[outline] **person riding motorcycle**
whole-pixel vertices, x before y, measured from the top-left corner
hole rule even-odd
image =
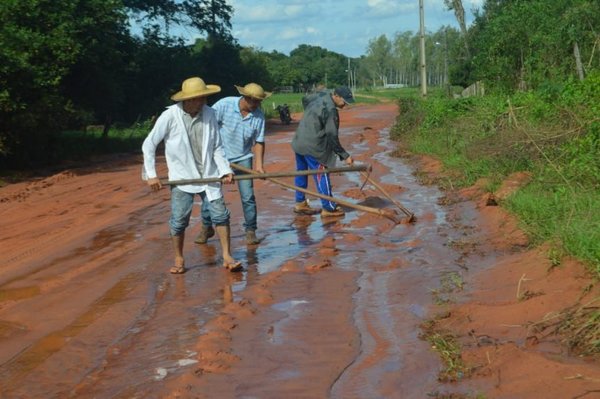
[[[284,103],[283,105],[278,105],[276,108],[279,114],[280,119],[283,124],[288,125],[290,124],[292,119],[290,113],[289,107],[288,105]]]

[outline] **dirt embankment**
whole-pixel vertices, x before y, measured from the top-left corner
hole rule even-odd
[[[579,261],[567,258],[556,264],[547,245],[531,249],[527,238],[514,218],[497,204],[532,178],[527,173],[514,173],[493,195],[484,191],[485,181],[478,182],[472,187],[442,197],[442,202],[449,205],[449,219],[464,222],[467,215],[463,204],[474,203],[477,214],[475,227],[480,233],[475,241],[466,240],[454,243],[467,257],[473,260],[480,256],[483,268],[471,263],[465,276],[466,290],[462,293],[449,295],[458,302],[439,306],[433,330],[442,334],[449,333],[457,339],[469,377],[446,385],[448,392],[459,392],[463,394],[484,393],[486,398],[577,398],[600,397],[600,365],[597,360],[570,353],[568,337],[556,333],[560,325],[574,312],[581,314],[597,307],[599,292],[591,275]],[[433,181],[443,176],[440,165],[436,160],[423,157],[414,160],[423,174]]]
[[[169,191],[153,193],[140,181],[140,155],[116,156],[98,164],[0,188],[0,397],[194,398],[283,397],[306,398],[375,398],[473,397],[478,393],[490,398],[559,398],[592,397],[599,391],[600,369],[594,361],[568,356],[558,338],[540,329],[540,322],[577,303],[585,303],[598,296],[583,267],[572,259],[552,268],[543,248],[527,249],[527,239],[501,207],[493,206],[478,185],[458,193],[445,193],[414,178],[415,168],[433,178],[441,173],[438,162],[427,158],[411,162],[389,156],[396,146],[387,136],[397,114],[394,104],[352,106],[341,113],[342,143],[358,162],[371,164],[371,174],[393,197],[418,216],[415,224],[397,224],[385,218],[347,208],[345,217],[330,220],[292,214],[293,193],[267,181],[255,180],[259,212],[259,246],[245,246],[238,192],[234,186],[226,188],[226,200],[232,212],[232,243],[234,255],[244,263],[244,273],[231,274],[222,269],[216,239],[203,246],[192,243],[200,225],[196,206],[184,247],[189,272],[178,276],[168,274],[172,254],[168,235]],[[451,384],[438,381],[442,363],[430,344],[420,338],[422,324],[436,318],[436,328],[452,331],[463,347],[463,358],[473,375]],[[366,206],[393,209],[395,205],[357,174],[333,175],[334,195]],[[267,169],[271,172],[294,170],[293,154],[289,145],[298,115],[290,127],[270,123],[267,138]],[[498,200],[524,179],[517,175],[502,188]],[[448,275],[453,277],[462,290],[447,290]]]

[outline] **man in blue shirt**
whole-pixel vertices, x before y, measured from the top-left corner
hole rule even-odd
[[[263,164],[265,147],[264,139],[265,127],[265,116],[260,108],[261,102],[272,94],[263,90],[261,86],[255,83],[249,83],[243,87],[235,86],[241,96],[226,97],[215,103],[212,107],[216,112],[220,135],[224,145],[226,157],[230,163],[235,163],[260,173],[265,173]],[[246,243],[252,245],[257,244],[261,241],[256,237],[257,221],[257,210],[252,178],[237,181],[245,220],[244,225],[246,236]],[[202,213],[202,228],[195,242],[199,244],[203,244],[214,235],[214,231],[210,215],[203,202]],[[236,175],[244,172],[235,171]]]

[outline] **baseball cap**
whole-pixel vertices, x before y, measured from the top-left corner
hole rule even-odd
[[[339,96],[347,103],[354,103],[355,101],[352,93],[350,89],[346,86],[340,86],[334,90],[334,93]]]

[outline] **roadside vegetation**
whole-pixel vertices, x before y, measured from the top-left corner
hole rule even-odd
[[[454,189],[469,186],[478,181],[492,194],[505,178],[516,172],[526,172],[532,174],[530,182],[499,203],[517,217],[523,229],[529,234],[532,244],[550,243],[548,257],[554,267],[559,267],[565,255],[577,258],[586,264],[597,282],[600,274],[600,73],[592,72],[583,80],[569,80],[562,89],[490,94],[483,97],[451,98],[438,91],[424,99],[412,93],[405,93],[399,101],[399,115],[391,136],[400,142],[401,147],[411,153],[431,155],[440,160],[445,168],[444,177],[435,183],[444,189]],[[565,345],[574,353],[586,356],[600,356],[598,341],[600,334],[600,313],[594,304],[577,304],[571,309],[566,309],[550,320],[541,321],[535,326],[538,330],[550,331],[563,337]],[[461,370],[461,375],[467,375],[468,367],[460,362],[460,347],[456,346],[451,333],[437,329],[434,321],[423,329],[423,337],[429,341],[447,365],[445,378],[455,375]]]
[[[504,201],[503,205],[517,216],[535,244],[550,242],[554,248],[549,254],[555,263],[559,263],[561,254],[570,255],[585,261],[596,276],[600,278],[600,115],[600,73],[593,73],[583,81],[570,81],[560,92],[520,92],[510,95],[501,94],[452,99],[436,92],[424,100],[416,96],[408,96],[400,100],[400,113],[392,136],[406,144],[409,152],[432,155],[441,160],[449,176],[438,182],[441,186],[458,188],[471,185],[481,179],[485,179],[487,188],[491,193],[513,172],[528,172],[532,174],[531,182]]]
[[[468,378],[472,372],[472,368],[463,361],[461,353],[461,346],[458,342],[457,338],[449,331],[439,329],[435,320],[424,323],[421,327],[422,333],[420,337],[428,342],[433,350],[439,353],[444,367],[438,374],[438,380],[442,382],[454,382],[459,381],[464,378]]]

